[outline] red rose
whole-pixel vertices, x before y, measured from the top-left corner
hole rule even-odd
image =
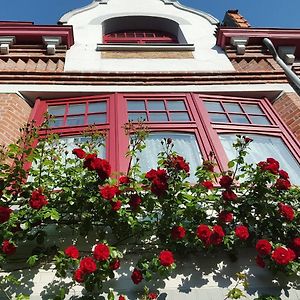
[[[119,183],[122,184],[129,184],[130,182],[130,178],[129,177],[124,175],[125,176],[121,176],[119,179]]]
[[[130,200],[129,203],[130,207],[134,210],[138,209],[142,201],[141,197],[139,195],[135,194],[134,194],[130,196]]]
[[[108,178],[111,174],[111,167],[108,161],[104,159],[97,158],[95,162],[95,169],[100,179],[103,181]]]
[[[45,195],[43,195],[41,189],[38,189],[33,191],[31,197],[29,201],[29,205],[34,209],[40,209],[44,206],[48,204],[48,202]]]
[[[183,226],[174,226],[171,231],[171,233],[172,239],[177,240],[183,239],[185,237],[186,233],[186,232]]]
[[[221,226],[217,225],[215,225],[212,229],[212,234],[210,236],[210,243],[215,246],[221,244],[225,235],[225,234]]]
[[[166,181],[162,180],[161,179],[157,177],[152,182],[151,186],[151,190],[155,195],[160,196],[164,194],[168,188],[168,183]]]
[[[235,201],[237,199],[237,195],[231,190],[225,190],[227,191],[223,191],[222,194],[224,200],[229,201]]]
[[[288,264],[296,258],[295,252],[292,249],[280,246],[281,247],[277,247],[273,252],[271,256],[272,258],[277,264],[282,265],[286,265]]]
[[[87,154],[85,157],[85,159],[83,164],[84,168],[86,168],[91,171],[95,170],[95,161],[97,157],[97,155],[95,154]]]
[[[131,276],[131,278],[134,283],[134,284],[138,284],[143,280],[143,276],[140,270],[139,270],[135,268]]]
[[[258,165],[261,169],[263,171],[268,171],[275,175],[278,174],[279,166],[279,162],[272,158],[267,158],[267,160],[266,161],[262,161],[258,163]]]
[[[112,210],[114,211],[118,211],[121,207],[122,206],[122,202],[119,200],[115,201],[112,201],[110,202]]]
[[[287,172],[283,170],[279,170],[278,175],[279,173],[280,178],[287,179],[285,180],[289,179],[289,176]]]
[[[213,183],[210,181],[203,181],[201,184],[202,186],[208,189],[213,189]]]
[[[153,300],[157,299],[158,295],[155,293],[149,293],[148,295],[148,299],[152,300],[155,299]]]
[[[120,192],[117,186],[113,185],[112,186],[107,184],[99,188],[100,192],[100,194],[104,199],[109,200],[110,200]]]
[[[73,149],[72,153],[78,157],[78,158],[82,159],[86,156],[86,152],[80,148],[75,148],[77,149]]]
[[[96,271],[97,269],[97,267],[95,261],[90,257],[85,257],[87,258],[83,258],[80,262],[80,269],[86,273],[92,273]]]
[[[242,225],[238,225],[240,226],[237,226],[235,230],[235,234],[239,239],[243,240],[247,240],[249,236],[249,232],[247,227]]]
[[[266,265],[262,257],[258,255],[256,257],[256,263],[259,267],[264,268],[265,268]]]
[[[248,137],[244,137],[244,139],[245,143],[249,143],[253,141],[253,139]]]
[[[65,252],[65,254],[71,258],[78,259],[79,257],[79,252],[77,248],[73,245],[69,246],[68,248],[66,248],[64,252]]]
[[[186,162],[182,156],[177,155],[172,157],[171,161],[174,167],[178,170],[182,170],[186,172],[187,173],[189,173],[190,167],[189,169],[189,164],[187,163]]]
[[[10,215],[12,212],[12,210],[10,208],[2,206],[0,206],[0,223],[4,223],[9,220],[10,216]]]
[[[262,239],[260,240],[258,240],[256,244],[256,249],[259,254],[259,255],[264,256],[268,255],[270,254],[272,250],[272,246],[270,242],[268,240]]]
[[[167,267],[173,264],[174,263],[174,259],[173,254],[171,251],[165,250],[160,252],[159,257],[160,264],[166,267]]]
[[[294,218],[294,211],[292,207],[288,205],[281,203],[278,204],[279,208],[279,211],[281,215],[289,221],[292,221]]]
[[[113,260],[109,265],[109,268],[112,270],[116,270],[120,268],[120,260],[118,259]]]
[[[210,243],[210,237],[212,233],[212,232],[208,226],[203,224],[202,224],[198,226],[196,233],[197,236],[207,247]]]
[[[79,283],[85,282],[84,281],[85,271],[79,268],[80,269],[77,269],[74,273],[74,280]]]
[[[287,179],[280,178],[278,179],[277,180],[275,184],[275,188],[279,190],[288,190],[291,186],[291,184],[289,180]]]
[[[221,186],[222,187],[228,189],[229,189],[229,188],[233,182],[233,180],[230,176],[226,175],[222,176],[220,180],[219,181],[219,182]]]
[[[8,240],[4,240],[2,244],[2,252],[6,254],[7,255],[12,255],[16,250],[16,246],[13,244]]]
[[[126,300],[126,298],[122,295],[120,295],[118,299],[119,300]]]
[[[156,175],[157,171],[153,169],[152,169],[145,174],[145,178],[146,178],[151,181],[155,178],[156,178]]]
[[[223,211],[219,213],[218,218],[219,222],[222,223],[231,223],[233,220],[233,214],[230,212],[227,211]]]
[[[300,237],[296,237],[298,238],[294,238],[292,242],[292,248],[297,249],[295,250],[300,250]]]
[[[212,172],[214,172],[214,165],[212,161],[205,160],[207,161],[203,161],[202,168],[205,170]]]
[[[110,255],[110,250],[108,246],[102,243],[103,244],[97,244],[94,249],[93,254],[94,258],[99,261],[104,261],[108,260],[108,259]]]

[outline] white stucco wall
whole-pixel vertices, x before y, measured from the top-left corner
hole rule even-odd
[[[233,66],[220,48],[215,46],[216,41],[214,35],[216,27],[216,22],[210,15],[202,16],[194,12],[184,10],[177,7],[171,3],[166,3],[161,0],[149,0],[145,1],[137,0],[108,0],[107,3],[101,3],[95,2],[91,7],[78,12],[72,12],[62,17],[61,21],[74,27],[75,44],[67,52],[65,71],[82,71],[86,72],[109,71],[190,71],[219,72],[234,71]],[[110,18],[129,15],[136,16],[150,16],[167,18],[176,21],[180,26],[180,28],[189,44],[194,44],[196,50],[193,51],[194,59],[102,59],[100,51],[96,51],[97,44],[102,43],[102,24],[105,20]]]

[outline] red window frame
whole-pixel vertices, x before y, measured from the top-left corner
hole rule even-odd
[[[174,44],[178,43],[178,41],[177,37],[167,32],[151,30],[123,30],[125,31],[121,31],[104,34],[103,41],[105,44],[116,43],[130,43],[136,44],[159,43],[163,43]]]

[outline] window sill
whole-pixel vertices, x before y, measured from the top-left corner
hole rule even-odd
[[[170,45],[164,44],[123,44],[119,43],[121,44],[97,44],[97,46],[96,50],[99,51],[104,51],[102,50],[109,51],[118,51],[122,50],[129,51],[151,51],[155,50],[160,51],[194,51],[195,49],[194,44],[168,44]]]

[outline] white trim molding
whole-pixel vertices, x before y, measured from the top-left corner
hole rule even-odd
[[[43,36],[42,38],[44,43],[46,46],[47,50],[47,54],[50,55],[54,55],[56,52],[56,46],[60,45],[61,43],[61,37],[47,36]]]
[[[248,42],[248,38],[246,37],[231,37],[231,45],[235,46],[237,51],[237,54],[241,55],[245,54],[246,46]]]
[[[167,44],[169,45],[163,44],[119,44],[116,43],[112,44],[97,44],[96,50],[99,51],[120,51],[124,50],[129,51],[194,51],[195,49],[194,44]]]

